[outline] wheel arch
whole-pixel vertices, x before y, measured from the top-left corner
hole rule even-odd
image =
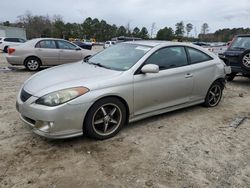
[[[24,59],[23,64],[25,67],[26,62],[28,59],[33,57],[34,58],[38,59],[41,65],[42,65],[42,62],[40,58],[35,55],[30,55],[28,56]]]
[[[218,82],[223,86],[222,90],[223,89],[225,88],[226,80],[225,78],[220,78],[222,77],[218,78],[210,85],[210,87],[216,82]]]
[[[103,96],[100,98],[99,98],[94,102],[93,103],[89,108],[87,111],[87,112],[84,118],[83,125],[84,127],[84,123],[86,120],[87,115],[92,106],[99,101],[104,99],[107,98],[115,98],[119,100],[124,104],[126,111],[126,119],[125,123],[126,125],[129,121],[129,117],[130,111],[129,106],[125,99],[120,96],[116,95],[106,95],[108,96]]]

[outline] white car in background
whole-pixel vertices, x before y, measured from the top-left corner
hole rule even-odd
[[[105,49],[112,46],[116,44],[116,42],[114,41],[106,41],[104,45],[104,49]]]
[[[0,50],[1,50],[6,53],[7,53],[8,47],[11,46],[17,46],[27,41],[21,38],[16,38],[4,37],[0,37]]]

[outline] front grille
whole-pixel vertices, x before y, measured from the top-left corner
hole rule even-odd
[[[21,95],[20,97],[23,102],[27,101],[32,95],[27,92],[23,89],[22,88]]]

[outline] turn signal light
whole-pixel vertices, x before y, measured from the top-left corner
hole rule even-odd
[[[8,53],[9,55],[15,52],[15,49],[13,48],[8,48]]]

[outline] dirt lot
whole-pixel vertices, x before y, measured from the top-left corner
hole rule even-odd
[[[234,81],[227,84],[221,104],[215,108],[205,108],[201,106],[197,106],[146,119],[126,126],[116,137],[103,141],[97,141],[82,137],[64,140],[48,140],[31,133],[21,121],[15,108],[15,98],[23,82],[33,74],[20,67],[9,70],[3,68],[8,66],[3,54],[0,54],[0,187],[52,187],[105,187],[109,188],[116,187],[250,187],[250,120],[246,119],[238,128],[228,127],[236,117],[250,117],[250,79],[238,78]]]

